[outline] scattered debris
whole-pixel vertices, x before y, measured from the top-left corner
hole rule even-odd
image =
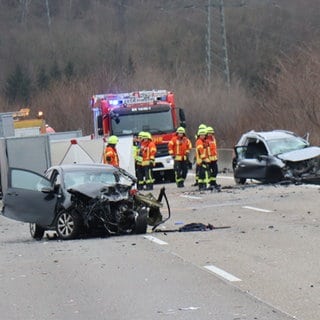
[[[219,229],[224,229],[231,228],[231,226],[226,226],[216,227],[210,224],[204,225],[206,224],[200,223],[190,223],[183,226],[178,229],[168,230],[162,230],[158,229],[154,231],[159,232],[166,232],[164,233],[171,232],[186,232],[205,231],[209,231]]]
[[[178,309],[184,311],[193,310],[197,310],[201,308],[199,307],[194,307],[190,306],[192,307],[182,307]]]

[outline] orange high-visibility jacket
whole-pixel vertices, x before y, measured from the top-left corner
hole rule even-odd
[[[116,148],[115,147],[107,146],[105,149],[104,158],[104,162],[105,164],[109,164],[118,167],[119,165],[119,159]]]
[[[208,134],[206,139],[207,143],[207,151],[208,157],[210,161],[216,161],[218,159],[217,146],[215,137],[212,135],[210,135]]]
[[[154,142],[150,140],[143,140],[141,144],[140,150],[140,154],[142,157],[142,161],[141,165],[143,166],[147,166],[151,164],[151,162],[153,162],[155,161],[155,157],[157,150],[156,146]]]
[[[196,162],[199,166],[202,162],[209,162],[209,159],[207,153],[207,144],[205,139],[201,139],[200,136],[196,141]]]
[[[180,137],[176,134],[170,141],[168,144],[169,155],[174,156],[177,161],[187,160],[187,157],[192,147],[191,141],[185,136],[181,137]]]

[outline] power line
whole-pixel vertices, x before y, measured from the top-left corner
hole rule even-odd
[[[160,6],[154,7],[161,12],[165,12],[167,14],[174,14],[171,12],[183,9],[200,9],[207,15],[206,24],[206,33],[205,37],[206,41],[206,45],[205,49],[206,54],[205,58],[206,72],[206,78],[209,89],[211,86],[212,74],[213,60],[213,56],[216,55],[223,64],[223,68],[216,67],[217,70],[222,69],[225,81],[228,87],[230,86],[230,75],[227,43],[225,17],[224,10],[225,6],[230,7],[245,7],[248,0],[228,0],[228,4],[225,4],[224,0],[206,0],[207,4],[203,3],[199,5],[199,2],[195,4],[195,0],[190,0],[187,5],[185,2],[184,5],[175,3],[167,7]],[[218,11],[219,17],[216,23],[214,17],[214,11]],[[214,54],[213,45],[219,48],[218,53]],[[213,41],[214,36],[219,37],[220,41],[218,42]],[[218,31],[215,32],[214,23],[219,25]],[[131,6],[122,4],[123,6],[138,9]],[[191,19],[185,19],[189,21]]]
[[[192,3],[183,7],[186,9],[200,9],[205,8],[207,16],[206,29],[206,63],[207,83],[210,90],[211,84],[213,60],[213,52],[212,44],[214,44],[213,37],[214,35],[220,38],[220,47],[218,50],[223,55],[222,59],[219,54],[215,54],[223,61],[223,73],[225,81],[228,87],[230,86],[230,75],[227,42],[226,32],[225,15],[224,10],[225,6],[224,0],[206,0],[208,1],[206,5],[204,4],[201,5]],[[246,5],[246,0],[234,0],[232,3],[229,1],[228,7],[241,7]],[[215,8],[217,8],[219,15],[218,21],[216,24],[213,13]],[[216,26],[219,25],[218,30],[219,31],[215,31],[214,22]],[[218,41],[216,42],[218,47],[219,45]],[[220,69],[219,67],[216,69]]]
[[[224,67],[225,79],[228,87],[230,87],[230,75],[228,57],[228,53],[226,35],[225,19],[224,10],[224,0],[220,0],[220,8],[219,6],[220,13],[221,29],[223,46],[224,60]]]

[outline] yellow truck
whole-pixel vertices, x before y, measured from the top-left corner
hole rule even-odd
[[[14,127],[16,136],[34,135],[47,133],[46,132],[46,125],[42,112],[38,112],[38,114],[37,118],[28,118],[30,113],[30,109],[28,108],[23,108],[18,111],[12,113]]]

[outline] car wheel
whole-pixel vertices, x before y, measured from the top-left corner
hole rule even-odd
[[[56,231],[59,238],[63,240],[67,240],[76,238],[80,233],[81,226],[81,222],[79,216],[72,212],[61,210],[58,214],[56,220]]]
[[[147,230],[147,221],[148,216],[147,211],[148,210],[142,209],[139,213],[138,217],[136,218],[135,227],[133,231],[133,233],[138,234],[145,234]]]
[[[245,184],[246,180],[246,178],[235,178],[234,177],[236,184],[243,184],[241,185]]]
[[[30,223],[29,226],[31,236],[36,240],[40,241],[43,238],[45,230],[44,228],[34,223]]]

